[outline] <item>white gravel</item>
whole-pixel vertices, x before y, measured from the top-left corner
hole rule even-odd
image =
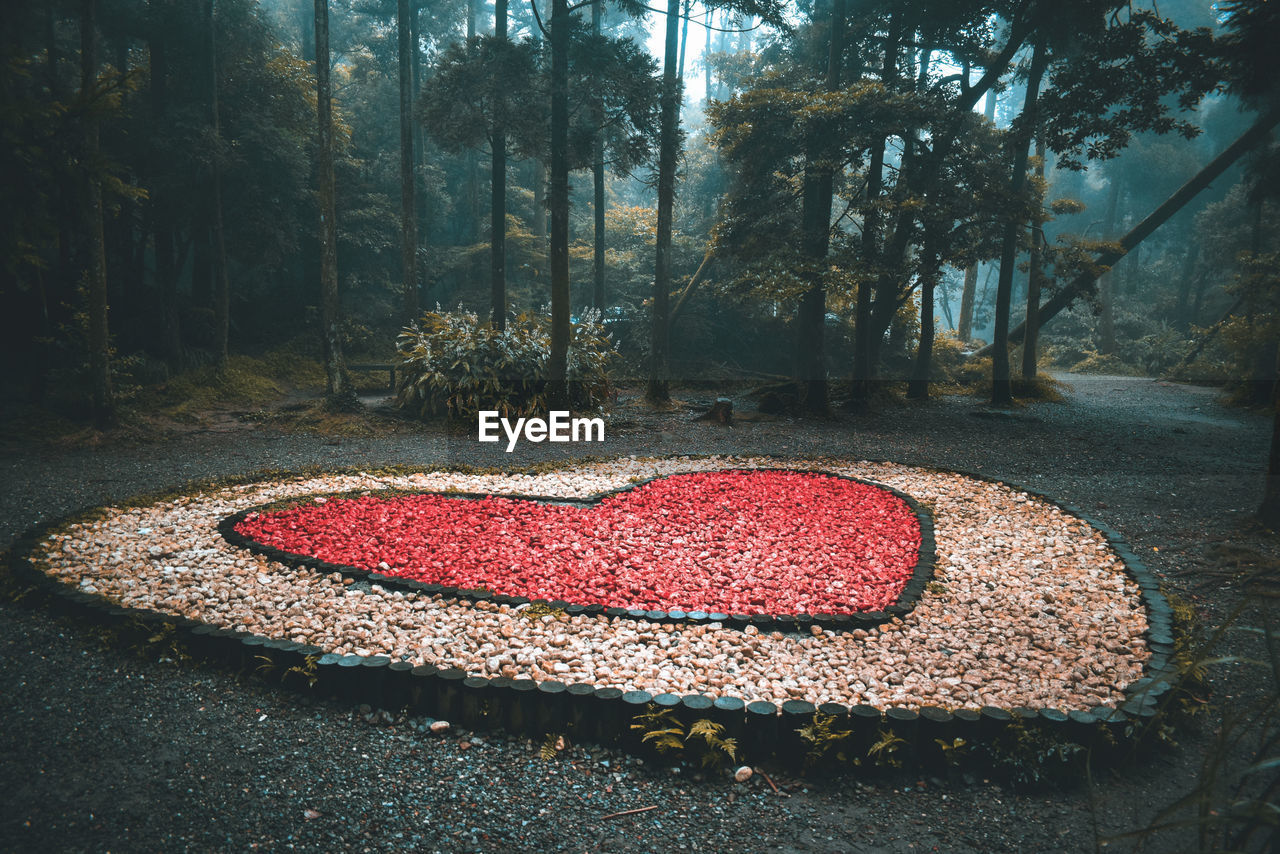
[[[140,508],[108,508],[100,521],[76,524],[49,536],[33,554],[36,564],[62,582],[134,607],[143,607],[266,636],[306,642],[336,653],[379,654],[486,675],[587,682],[600,687],[784,701],[790,699],[870,705],[1084,709],[1120,703],[1126,686],[1140,677],[1148,652],[1142,635],[1147,626],[1137,589],[1102,535],[1077,518],[1014,489],[967,477],[886,463],[793,461],[787,467],[830,471],[891,486],[916,498],[935,514],[936,579],[910,614],[872,631],[751,634],[717,626],[683,626],[589,616],[525,619],[511,607],[381,589],[354,590],[339,577],[286,567],[228,545],[217,532],[217,523],[235,511],[294,496],[388,488],[585,497],[657,475],[709,469],[776,466],[766,458],[633,458],[579,465],[543,474],[482,475],[443,471],[408,475],[336,475],[263,482],[194,494]]]

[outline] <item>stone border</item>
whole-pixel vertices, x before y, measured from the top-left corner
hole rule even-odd
[[[740,472],[773,471],[818,475],[850,481],[885,491],[904,501],[916,516],[921,535],[916,564],[896,603],[880,611],[869,611],[852,614],[732,614],[702,611],[628,609],[594,604],[583,605],[560,600],[532,599],[477,589],[458,588],[423,582],[343,564],[330,563],[308,555],[280,550],[239,533],[235,528],[246,517],[286,507],[300,506],[317,497],[334,497],[317,494],[299,496],[286,502],[247,508],[221,520],[217,530],[229,544],[294,568],[308,569],[324,574],[333,573],[410,593],[518,606],[533,603],[563,610],[568,616],[619,617],[648,622],[692,625],[716,622],[731,628],[744,629],[751,624],[761,631],[803,632],[815,625],[829,631],[869,630],[912,611],[935,572],[936,554],[932,513],[912,497],[892,487],[859,478],[812,469],[727,469],[717,471]],[[661,479],[681,475],[669,474],[647,478],[621,488],[600,492],[584,498],[569,498],[502,493],[498,497],[588,508],[609,497],[629,492]],[[462,500],[479,500],[492,496],[482,493],[446,492],[407,493],[400,490],[384,490],[382,495],[431,494]]]
[[[194,653],[241,670],[262,659],[284,673],[295,667],[315,678],[314,689],[348,702],[395,708],[457,720],[470,728],[501,728],[533,736],[564,730],[580,740],[641,751],[640,737],[629,728],[634,717],[652,706],[682,711],[687,719],[709,718],[725,726],[725,736],[738,738],[748,758],[756,763],[773,757],[796,768],[808,749],[798,733],[818,713],[832,716],[834,728],[849,730],[850,746],[861,755],[886,728],[906,741],[917,762],[927,766],[947,763],[937,742],[960,738],[971,744],[992,740],[1016,722],[1037,727],[1087,747],[1106,729],[1112,740],[1125,734],[1127,721],[1141,725],[1156,716],[1161,698],[1180,678],[1174,660],[1172,613],[1155,577],[1116,531],[1073,505],[988,475],[916,465],[920,470],[955,474],[1015,489],[1073,515],[1103,535],[1138,587],[1148,620],[1146,676],[1125,687],[1125,700],[1116,708],[1101,706],[1088,710],[983,707],[978,710],[919,707],[820,704],[793,699],[778,705],[763,699],[747,703],[738,698],[664,694],[595,687],[589,684],[473,676],[460,669],[395,662],[388,656],[337,655],[312,645],[244,633],[148,609],[121,607],[103,596],[73,589],[38,570],[30,555],[54,529],[86,520],[92,509],[36,525],[17,539],[8,555],[13,574],[46,592],[74,612],[112,623],[131,620],[149,632],[169,624]],[[240,483],[266,482],[271,476],[236,480]],[[868,463],[899,464],[889,460],[859,460]]]

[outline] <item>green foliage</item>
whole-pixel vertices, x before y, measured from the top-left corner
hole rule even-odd
[[[1028,726],[1020,718],[1014,717],[998,734],[980,746],[992,769],[1020,785],[1036,784],[1069,768],[1084,758],[1085,747],[1045,728]]]
[[[1276,810],[1275,794],[1280,785],[1275,769],[1280,766],[1280,642],[1269,619],[1260,626],[1243,625],[1240,620],[1244,607],[1239,608],[1222,623],[1208,632],[1200,623],[1189,603],[1177,596],[1170,596],[1175,640],[1174,662],[1179,676],[1162,699],[1158,715],[1137,737],[1154,737],[1160,744],[1173,744],[1174,726],[1193,717],[1214,718],[1215,724],[1193,787],[1185,794],[1158,809],[1147,825],[1108,840],[1133,839],[1138,847],[1153,834],[1177,830],[1189,842],[1185,849],[1201,852],[1234,851],[1264,851],[1280,831],[1280,812]],[[1248,669],[1261,687],[1248,699],[1236,695],[1213,705],[1203,697],[1208,689],[1202,680],[1210,667],[1227,664]],[[1229,633],[1253,636],[1264,652],[1259,658],[1247,659],[1216,652]],[[1243,753],[1243,768],[1235,761]]]
[[[839,762],[845,762],[847,757],[844,751],[837,749],[852,735],[850,730],[835,727],[837,717],[819,712],[815,712],[810,723],[797,730],[801,738],[810,744],[805,760],[806,767],[814,767],[834,752],[833,758]]]
[[[1115,157],[1137,132],[1178,133],[1190,140],[1200,131],[1187,120],[1169,115],[1171,102],[1188,111],[1219,83],[1219,71],[1213,60],[1214,46],[1211,31],[1204,29],[1184,31],[1158,13],[1133,7],[1121,8],[1109,0],[1055,6],[1049,40],[1056,62],[1050,69],[1051,86],[1042,94],[1040,108],[1047,145],[1058,154],[1062,168],[1083,168],[1083,161]],[[1070,33],[1070,43],[1059,46],[1053,43],[1057,33]]]
[[[549,49],[546,40],[511,41],[482,36],[446,48],[436,65],[431,86],[426,88],[420,104],[421,116],[435,138],[450,151],[476,148],[489,142],[500,122],[514,154],[523,157],[542,157],[548,149]],[[656,64],[644,48],[631,39],[592,35],[575,17],[570,35],[571,117],[569,152],[574,169],[590,165],[594,133],[601,128],[609,160],[625,170],[645,162],[656,131],[658,92]]]
[[[1141,370],[1125,361],[1119,356],[1115,354],[1102,354],[1092,350],[1086,350],[1082,358],[1070,366],[1071,371],[1077,373],[1128,376],[1138,376],[1142,374]]]
[[[645,711],[635,716],[630,726],[632,730],[641,733],[642,743],[651,745],[659,754],[697,760],[703,768],[718,769],[738,760],[739,750],[736,739],[724,737],[724,726],[705,718],[699,718],[686,727],[671,709],[660,708],[651,702]]]
[[[508,322],[505,332],[498,332],[472,312],[460,310],[453,312],[427,312],[416,325],[401,332],[397,345],[400,360],[398,406],[423,418],[443,413],[456,418],[471,416],[484,409],[498,410],[503,417],[522,417],[546,410],[546,370],[550,347],[550,318],[522,313]],[[612,343],[593,312],[572,327],[568,363],[568,375],[571,405],[584,411],[602,406],[611,394],[609,371],[615,355]]]
[[[901,768],[903,764],[903,759],[899,751],[907,744],[906,740],[890,729],[883,728],[879,730],[877,740],[869,747],[867,755],[878,766]]]

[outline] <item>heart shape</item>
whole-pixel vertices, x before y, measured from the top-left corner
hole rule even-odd
[[[413,581],[518,596],[631,609],[756,614],[851,614],[883,610],[897,601],[918,562],[922,538],[920,519],[905,499],[882,487],[837,475],[783,470],[727,470],[665,476],[582,503],[557,502],[521,497],[461,497],[438,493],[317,499],[292,508],[246,513],[232,527],[248,544]]]

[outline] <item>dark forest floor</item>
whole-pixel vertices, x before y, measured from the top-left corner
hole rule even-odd
[[[92,624],[55,613],[43,597],[0,595],[0,850],[382,850],[972,852],[1093,851],[1109,837],[1145,826],[1159,810],[1197,788],[1221,710],[1238,708],[1268,689],[1263,669],[1238,662],[1211,670],[1208,713],[1178,735],[1179,745],[1096,776],[1027,792],[979,778],[943,780],[906,775],[800,781],[776,776],[781,795],[757,775],[746,784],[645,764],[619,754],[573,747],[546,763],[534,743],[498,735],[431,737],[404,723],[370,725],[348,705],[315,702],[254,677],[199,664],[177,664],[107,642]],[[603,445],[521,444],[514,453],[436,428],[409,428],[379,416],[318,436],[283,418],[225,414],[145,442],[135,435],[69,442],[0,443],[0,542],[8,544],[30,526],[75,510],[205,478],[273,469],[458,463],[513,466],[585,456],[747,453],[888,459],[997,476],[1077,505],[1117,530],[1212,625],[1236,614],[1239,625],[1258,626],[1275,614],[1274,602],[1240,582],[1251,567],[1276,565],[1280,544],[1249,518],[1260,499],[1270,425],[1265,417],[1220,406],[1216,390],[1127,377],[1071,376],[1067,402],[991,412],[968,398],[948,397],[921,404],[887,404],[877,414],[824,421],[756,420],[729,428],[690,420],[715,394],[688,391],[685,406],[655,414],[623,395]],[[1195,830],[1181,827],[1150,839],[1143,851],[1196,851]],[[1226,635],[1226,652],[1262,658],[1258,635],[1236,630]],[[610,813],[653,805],[652,811],[607,820]],[[1116,838],[1105,850],[1132,850],[1135,841]],[[1248,742],[1225,758],[1239,764]]]

